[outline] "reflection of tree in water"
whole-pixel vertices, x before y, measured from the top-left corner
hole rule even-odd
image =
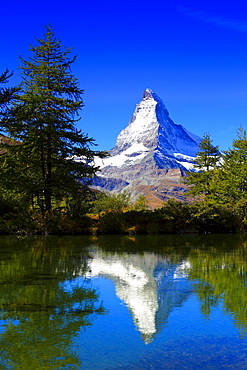
[[[243,242],[236,236],[227,236],[227,240],[217,245],[217,237],[171,237],[137,237],[131,241],[117,237],[105,237],[95,241],[95,245],[86,238],[57,238],[53,237],[43,238],[1,238],[0,243],[0,319],[5,320],[5,325],[0,333],[0,369],[48,369],[57,370],[81,367],[76,352],[72,352],[73,339],[82,328],[87,328],[95,317],[103,312],[96,293],[88,282],[79,277],[87,272],[89,255],[87,251],[101,250],[101,254],[117,254],[117,260],[121,259],[128,273],[131,266],[138,267],[145,272],[148,279],[147,284],[157,296],[158,309],[155,314],[156,332],[163,324],[164,318],[168,318],[173,308],[181,305],[189,292],[183,277],[174,282],[174,275],[182,261],[189,261],[185,276],[189,276],[189,280],[196,281],[195,290],[202,304],[202,312],[209,317],[212,307],[222,301],[225,312],[232,315],[241,333],[247,331],[247,296],[246,279],[247,275],[246,258],[247,250]],[[133,286],[132,282],[139,277],[135,274],[131,277],[129,286],[124,279],[121,292],[129,299]],[[82,247],[89,244],[89,249]],[[144,340],[149,341],[149,334]],[[119,274],[117,269],[117,283]]]
[[[200,281],[194,285],[197,293],[198,297],[201,302],[201,311],[206,317],[210,317],[211,309],[222,302],[224,313],[229,314],[233,317],[235,326],[239,329],[241,336],[246,335],[247,331],[247,267],[246,263],[247,253],[246,243],[241,243],[238,248],[234,248],[234,250],[229,250],[214,248],[197,249],[192,251],[190,255],[191,268],[189,271],[189,279]]]
[[[1,357],[0,369],[53,369],[78,368],[80,364],[76,354],[72,352],[71,347],[74,337],[82,327],[86,328],[98,314],[102,314],[104,310],[98,301],[98,297],[95,291],[85,280],[75,278],[86,272],[88,255],[82,248],[78,249],[71,243],[69,238],[50,238],[27,239],[29,245],[25,245],[26,239],[22,240],[5,238],[1,239],[1,246],[8,244],[8,249],[1,248],[0,255],[0,319],[5,320],[4,330],[0,338]]]
[[[222,302],[224,313],[232,316],[234,321],[235,326],[239,329],[241,336],[247,334],[247,244],[245,236],[237,235],[174,235],[165,235],[161,236],[138,236],[130,239],[126,237],[120,239],[116,237],[111,244],[106,237],[97,244],[105,251],[110,251],[117,246],[118,253],[144,253],[144,251],[151,251],[158,254],[161,259],[167,259],[173,264],[177,264],[184,260],[188,261],[189,265],[187,269],[188,280],[196,281],[194,288],[201,303],[201,310],[204,316],[209,317],[212,309]],[[165,317],[164,312],[168,305],[166,300],[161,294],[167,295],[167,290],[164,284],[168,281],[163,279],[162,285],[158,286],[157,290],[159,310],[162,314],[161,316]],[[187,294],[187,288],[180,291]]]

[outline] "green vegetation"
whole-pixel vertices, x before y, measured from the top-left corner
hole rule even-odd
[[[80,252],[69,238],[62,242],[56,237],[46,238],[42,237],[20,238],[11,237],[2,239],[0,244],[8,250],[8,257],[5,262],[0,264],[0,273],[1,295],[0,299],[1,319],[7,323],[1,333],[0,342],[1,349],[0,364],[1,369],[13,368],[22,370],[29,369],[54,369],[81,368],[81,363],[75,352],[71,350],[74,338],[82,328],[87,329],[98,316],[106,313],[99,299],[97,291],[87,282],[80,284],[77,278],[85,274],[88,269],[87,260],[89,256],[88,252],[80,247]]]
[[[93,140],[76,129],[75,124],[79,119],[79,112],[83,105],[81,97],[83,91],[79,88],[77,79],[71,74],[71,64],[76,60],[69,58],[70,49],[63,49],[60,41],[56,39],[50,27],[47,27],[44,39],[38,40],[38,46],[31,46],[32,57],[28,60],[21,59],[22,82],[18,90],[15,94],[13,103],[10,107],[2,109],[2,118],[0,124],[1,130],[9,137],[15,140],[15,145],[11,142],[1,142],[0,171],[1,171],[0,182],[1,188],[10,190],[15,194],[22,194],[27,204],[36,209],[38,207],[43,217],[50,213],[58,202],[71,197],[75,197],[84,190],[81,181],[87,186],[88,181],[95,173],[97,168],[89,164],[95,156],[103,157],[105,153],[91,150],[90,146],[94,144]],[[2,90],[2,99],[11,99],[12,90]],[[7,79],[6,72],[2,77],[2,83]]]
[[[245,231],[247,224],[246,201],[247,189],[246,185],[247,161],[247,141],[246,132],[240,128],[236,139],[233,141],[232,148],[222,153],[221,158],[219,155],[218,147],[214,147],[208,135],[202,140],[200,148],[203,150],[199,152],[194,166],[201,172],[194,173],[192,172],[188,174],[184,181],[191,186],[190,190],[187,194],[199,197],[198,201],[190,206],[197,209],[196,217],[204,222],[205,227],[210,224],[219,231],[230,232],[238,232]]]
[[[198,247],[191,250],[188,258],[191,267],[188,271],[188,279],[195,282],[193,288],[196,293],[201,304],[201,311],[208,319],[213,309],[222,303],[222,309],[226,315],[232,316],[234,325],[238,328],[242,337],[246,336],[247,331],[246,310],[246,266],[245,262],[246,258],[246,242],[244,239],[238,243],[233,243],[230,249],[227,241],[228,248],[220,248],[217,242],[212,243],[213,247],[206,247],[202,248]]]
[[[118,194],[113,194],[102,192],[97,195],[95,201],[93,202],[92,213],[97,214],[103,214],[111,212],[122,212],[130,206],[130,194],[129,194],[125,192]]]
[[[2,133],[0,140],[0,233],[150,233],[215,232],[245,232],[247,225],[247,207],[246,203],[247,181],[247,136],[244,130],[240,129],[231,149],[220,154],[218,146],[213,146],[210,134],[205,134],[201,142],[194,165],[194,171],[188,173],[183,181],[190,187],[188,201],[183,203],[170,198],[160,209],[149,211],[147,199],[142,194],[133,205],[130,201],[131,195],[124,192],[119,194],[97,193],[90,190],[89,185],[98,168],[93,165],[93,158],[107,156],[106,152],[92,150],[94,141],[75,127],[83,104],[82,97],[83,91],[79,87],[78,82],[71,72],[71,66],[77,57],[69,58],[71,49],[64,49],[48,25],[43,39],[37,40],[38,46],[29,46],[32,56],[27,60],[21,59],[21,68],[22,83],[16,88],[3,87],[12,75],[7,69],[0,76],[0,129]]]
[[[8,105],[14,98],[15,94],[18,90],[18,88],[11,88],[1,87],[0,90],[0,102],[1,116],[5,110],[6,110]],[[0,76],[0,84],[4,84],[9,82],[9,78],[14,74],[12,72],[11,74],[7,68]]]
[[[202,139],[198,149],[200,149],[197,154],[195,161],[194,168],[196,172],[191,172],[186,176],[185,181],[188,185],[192,185],[190,192],[191,195],[196,196],[202,195],[207,196],[211,194],[212,179],[217,168],[219,164],[220,156],[219,148],[212,145],[212,141],[210,135],[206,134]]]

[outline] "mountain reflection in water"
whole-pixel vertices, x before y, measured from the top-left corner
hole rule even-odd
[[[187,270],[190,264],[186,261],[182,261],[178,264],[172,263],[169,258],[163,258],[156,254],[147,252],[140,254],[125,254],[106,252],[98,249],[89,264],[90,273],[87,276],[103,276],[110,279],[114,282],[117,296],[126,304],[133,317],[134,322],[137,328],[140,332],[145,343],[150,343],[156,335],[160,332],[170,313],[174,308],[182,305],[190,293],[191,289],[191,284],[187,279]]]
[[[233,235],[205,236],[139,236],[133,238],[114,236],[94,238],[86,237],[0,237],[0,369],[36,370],[45,368],[49,370],[59,369],[102,370],[150,369],[150,362],[153,369],[209,369],[236,368],[245,370],[247,366],[246,346],[247,342],[247,237]]]

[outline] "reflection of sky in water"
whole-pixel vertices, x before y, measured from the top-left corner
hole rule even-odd
[[[102,256],[97,256],[90,264],[91,276],[105,276],[113,280],[115,284],[117,296],[126,304],[130,311],[137,326],[139,331],[145,335],[150,336],[156,332],[155,323],[155,314],[158,308],[158,304],[156,286],[153,276],[147,271],[146,271],[136,264],[136,257],[130,259],[126,257],[123,261],[119,258],[109,256],[109,258],[102,258]]]
[[[97,253],[89,264],[90,272],[87,276],[103,276],[109,278],[114,282],[117,296],[124,302],[130,311],[137,329],[141,334],[146,344],[153,340],[153,336],[160,331],[170,312],[177,306],[181,305],[190,293],[190,285],[186,279],[189,264],[185,261],[180,264],[171,264],[167,259],[162,260],[156,255],[152,253],[145,253],[141,256],[128,254],[121,257],[121,255],[103,254]]]
[[[0,318],[0,334],[4,332],[6,329],[6,328],[10,321],[11,321],[11,324],[16,326],[17,325],[19,324],[19,320],[1,320]]]
[[[74,289],[79,288],[86,288],[90,285],[91,287],[89,280],[84,278],[85,277],[79,277],[68,280],[64,281],[64,282],[59,284],[61,288],[62,289],[67,292],[72,292]]]
[[[79,346],[78,353],[83,363],[82,369],[95,370],[102,369],[117,369],[119,365],[126,366],[126,369],[131,368],[130,363],[137,361],[142,361],[146,357],[148,362],[151,355],[154,369],[164,369],[167,367],[156,367],[155,362],[157,359],[154,354],[160,351],[160,356],[163,356],[163,361],[168,361],[168,356],[171,358],[178,357],[183,353],[189,352],[191,357],[196,349],[195,341],[203,339],[205,346],[210,337],[212,342],[223,339],[223,341],[230,336],[235,337],[236,344],[240,342],[238,330],[232,326],[232,321],[230,317],[223,314],[221,310],[221,306],[217,309],[213,309],[209,320],[206,320],[199,310],[199,302],[192,292],[182,306],[176,306],[163,323],[161,329],[152,342],[147,345],[140,334],[139,329],[134,323],[134,321],[126,304],[117,297],[115,290],[115,285],[109,278],[99,277],[98,278],[92,277],[93,286],[97,287],[100,293],[99,299],[103,301],[103,306],[110,312],[106,315],[98,316],[93,325],[81,333],[76,343]],[[143,363],[134,369],[144,368],[150,369],[147,361],[146,365]],[[188,341],[193,339],[195,348],[190,350]],[[188,369],[184,363],[183,367],[169,367],[172,369]]]
[[[135,253],[114,253],[95,248],[92,257],[88,261],[88,271],[85,276],[79,264],[77,271],[81,271],[81,277],[71,274],[72,278],[59,283],[58,293],[65,292],[71,294],[78,289],[91,291],[95,288],[99,306],[101,302],[105,311],[104,315],[92,314],[90,321],[91,325],[78,326],[71,336],[68,354],[72,342],[72,349],[82,362],[81,370],[99,370],[156,369],[207,369],[236,368],[235,363],[238,359],[238,369],[247,369],[246,346],[247,342],[246,338],[241,339],[230,313],[225,311],[221,301],[218,306],[212,307],[208,317],[201,314],[200,307],[202,303],[198,299],[198,287],[202,287],[201,282],[194,280],[189,282],[188,275],[193,269],[188,259],[176,258],[175,264],[169,256],[165,257],[151,252]],[[67,305],[63,310],[58,312],[57,318],[62,328],[67,319],[66,315]],[[72,323],[80,317],[80,313],[70,310],[69,319]],[[0,333],[4,333],[7,320],[0,320]],[[83,311],[83,301],[75,298],[73,302],[75,310],[82,303]],[[54,340],[54,344],[59,346],[60,334],[58,341]],[[14,320],[13,324],[18,326],[18,321]],[[46,331],[47,340],[51,334]],[[226,366],[216,367],[224,362]]]
[[[198,300],[194,293],[190,282],[186,279],[188,270],[190,266],[186,260],[177,264],[173,264],[152,254],[142,255],[96,255],[89,265],[91,271],[87,276],[99,293],[104,307],[110,312],[105,316],[99,316],[92,327],[88,328],[85,333],[81,333],[78,341],[80,358],[83,362],[83,369],[114,369],[121,365],[127,369],[132,361],[141,361],[140,368],[150,369],[143,361],[150,356],[156,361],[153,355],[157,350],[165,351],[165,346],[174,346],[169,355],[172,358],[184,351],[188,351],[188,340],[194,340],[191,344],[193,353],[197,347],[195,343],[196,338],[200,341],[204,338],[214,341],[229,335],[239,340],[239,334],[237,329],[233,327],[231,317],[224,315],[221,306],[212,310],[209,320],[201,314]],[[162,365],[155,367],[153,369],[163,369]],[[162,352],[165,361],[168,354]],[[173,369],[180,369],[178,366]]]

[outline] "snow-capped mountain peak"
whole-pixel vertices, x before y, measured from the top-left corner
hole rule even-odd
[[[152,157],[156,164],[160,168],[180,168],[186,170],[191,168],[198,149],[200,138],[186,130],[183,126],[175,124],[169,116],[169,113],[163,102],[151,89],[147,88],[142,95],[142,100],[137,104],[133,115],[126,128],[121,131],[117,137],[116,145],[110,152],[111,156],[100,163],[101,168],[108,166],[117,166],[115,167],[129,166],[146,162]]]
[[[184,199],[184,193],[187,187],[179,181],[186,171],[192,169],[194,160],[198,151],[198,146],[201,139],[197,136],[191,133],[182,126],[174,123],[169,116],[168,110],[159,96],[150,89],[146,89],[142,96],[142,100],[137,104],[132,117],[126,127],[118,134],[115,147],[110,152],[110,156],[102,160],[95,161],[95,164],[101,168],[93,183],[93,187],[99,190],[108,191],[117,193],[124,190],[130,193],[133,201],[137,199],[140,194],[147,196],[149,204],[154,208],[161,205],[164,200],[173,197],[180,199]]]

